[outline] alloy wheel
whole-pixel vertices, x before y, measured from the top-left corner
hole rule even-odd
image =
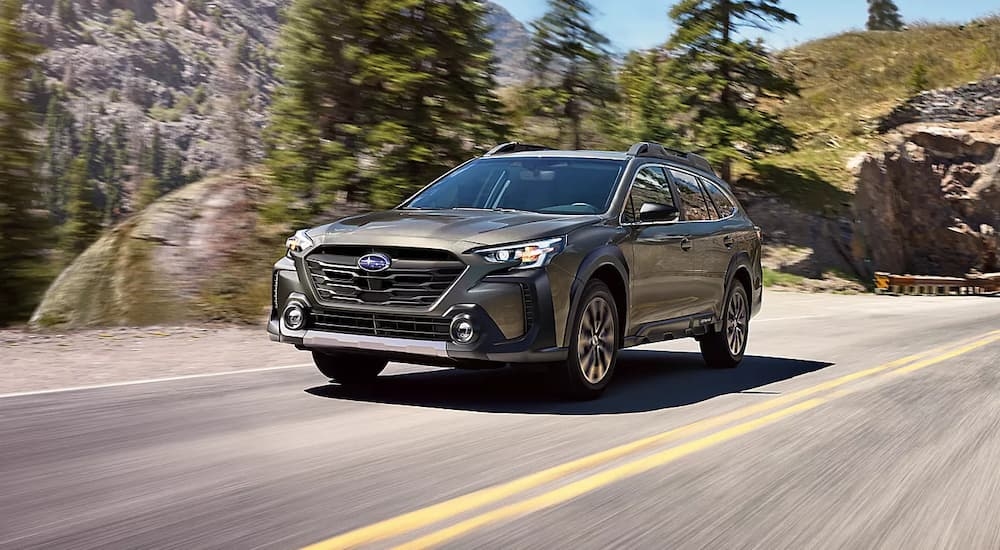
[[[727,309],[726,318],[726,337],[730,353],[735,357],[740,355],[743,350],[747,339],[749,315],[747,299],[742,292],[733,292]]]
[[[580,325],[577,350],[580,368],[585,379],[592,384],[599,384],[607,375],[612,365],[614,359],[617,336],[614,313],[608,301],[601,296],[597,296],[589,302],[584,312]]]

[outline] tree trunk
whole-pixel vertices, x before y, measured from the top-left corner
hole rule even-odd
[[[721,163],[719,173],[720,178],[728,184],[732,185],[731,176],[732,178],[732,160],[726,159]]]
[[[573,136],[573,149],[578,150],[582,149],[581,113],[576,100],[572,99],[566,105],[565,112],[571,123],[571,129]]]

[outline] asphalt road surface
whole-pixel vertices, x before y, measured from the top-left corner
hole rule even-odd
[[[691,341],[624,353],[614,385],[602,399],[586,403],[553,401],[535,371],[455,372],[395,364],[371,389],[349,389],[329,384],[309,366],[0,397],[0,548],[296,548],[316,543],[318,547],[573,548],[1000,548],[1000,298],[835,296],[768,293],[763,314],[752,323],[748,360],[736,371],[705,371]]]

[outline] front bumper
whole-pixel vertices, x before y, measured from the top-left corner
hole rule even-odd
[[[286,259],[276,263],[273,280],[272,309],[267,329],[272,340],[294,345],[303,350],[334,352],[340,351],[375,355],[392,360],[433,365],[472,368],[490,368],[512,363],[537,363],[561,361],[567,357],[567,350],[556,345],[556,324],[548,275],[545,270],[517,272],[490,275],[477,282],[455,285],[441,301],[440,306],[429,311],[412,311],[406,314],[415,320],[450,320],[458,316],[467,316],[476,327],[477,337],[472,343],[462,344],[443,338],[407,338],[396,335],[386,336],[356,331],[344,332],[320,329],[309,323],[303,330],[290,330],[282,321],[282,312],[292,303],[297,303],[308,312],[308,317],[313,320],[315,314],[334,315],[340,313],[399,316],[399,309],[377,307],[329,308],[316,303],[296,272],[294,263]]]

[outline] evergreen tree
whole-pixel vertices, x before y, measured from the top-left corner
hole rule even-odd
[[[65,254],[70,258],[82,252],[100,236],[103,214],[98,206],[99,200],[99,192],[94,180],[88,176],[88,160],[82,155],[72,162],[67,177],[68,199],[66,207],[67,219],[62,228],[60,247]]]
[[[134,210],[139,211],[144,209],[154,202],[161,195],[160,184],[157,179],[147,174],[141,174],[138,180],[136,196],[134,202]]]
[[[123,175],[122,170],[125,163],[115,148],[113,138],[104,141],[101,153],[102,164],[104,171],[102,178],[105,184],[105,219],[107,224],[112,225],[120,216],[123,191],[122,184]]]
[[[75,118],[66,106],[61,91],[51,95],[45,118],[46,139],[42,160],[44,186],[42,190],[46,206],[57,221],[61,221],[65,212],[64,208],[66,201],[64,180],[70,164],[78,153],[79,141],[76,133]]]
[[[668,146],[679,147],[677,132],[671,123],[670,118],[682,110],[677,100],[680,93],[670,82],[670,61],[663,51],[654,50],[639,52],[630,52],[626,57],[618,75],[620,94],[619,108],[622,112],[622,121],[617,129],[609,129],[621,136],[620,141],[624,144],[639,141],[654,141]]]
[[[27,91],[35,56],[41,52],[33,39],[20,28],[21,0],[0,0],[0,281],[0,324],[24,318],[29,314],[45,281],[39,277],[40,266],[44,265],[45,219],[34,210],[42,205],[37,202],[38,191],[35,187],[36,146],[29,136],[32,129],[31,108],[27,100]]]
[[[142,148],[140,156],[142,169],[158,181],[162,179],[165,160],[163,142],[160,130],[159,124],[154,124],[152,137],[150,145]]]
[[[242,167],[250,161],[252,148],[258,137],[247,118],[247,111],[249,110],[251,93],[245,81],[246,76],[243,66],[247,45],[248,35],[244,33],[229,52],[223,70],[219,72],[219,89],[225,97],[223,108],[218,111],[221,125],[229,147],[230,164]]]
[[[492,145],[497,140],[500,105],[494,94],[492,46],[487,42],[482,1],[466,0],[295,0],[288,10],[280,45],[282,87],[277,95],[268,136],[268,162],[285,204],[290,206],[293,221],[303,222],[328,204],[339,189],[379,206],[388,206],[447,170],[449,166],[469,155],[469,145]]]
[[[685,130],[685,137],[721,167],[720,174],[724,179],[731,180],[732,162],[736,158],[754,157],[767,150],[789,150],[794,148],[794,134],[775,116],[757,108],[760,98],[778,99],[799,92],[793,81],[777,73],[762,42],[738,38],[738,31],[747,27],[768,31],[774,23],[797,22],[796,16],[780,7],[778,0],[682,0],[669,11],[678,28],[667,45],[677,55],[669,69],[682,105],[689,110],[690,124]]]
[[[73,5],[72,0],[55,0],[53,7],[53,14],[63,26],[69,27],[76,25],[77,21],[76,13]]]
[[[87,177],[91,179],[102,179],[104,175],[104,169],[101,140],[92,121],[87,121],[81,137],[81,148],[80,155],[86,161]]]
[[[868,11],[867,30],[898,31],[902,30],[904,25],[897,6],[893,0],[868,0]]]
[[[161,188],[168,192],[182,187],[186,182],[183,169],[183,158],[177,149],[170,149],[166,156],[163,172]]]
[[[586,0],[548,0],[548,10],[541,19],[533,23],[532,47],[529,56],[538,81],[534,91],[549,105],[548,116],[569,121],[574,149],[582,149],[582,121],[588,110],[614,98],[616,94],[613,84],[612,62],[608,51],[609,40],[592,27],[592,8]]]

